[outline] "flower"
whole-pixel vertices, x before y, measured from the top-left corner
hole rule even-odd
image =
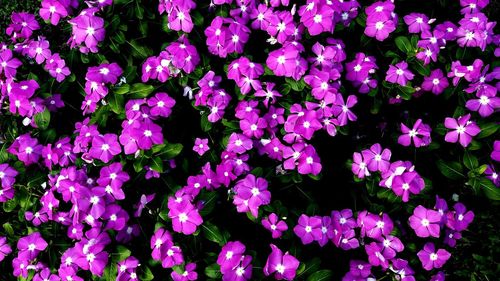
[[[417,172],[411,171],[413,172],[405,172],[400,175],[395,175],[392,180],[392,185],[391,187],[395,194],[402,197],[402,202],[408,202],[410,194],[418,194],[424,189],[425,185],[424,181]]]
[[[268,185],[267,181],[263,178],[257,178],[252,174],[248,174],[245,178],[237,182],[234,188],[235,196],[233,203],[237,204],[241,201],[243,201],[245,205],[254,217],[258,217],[258,211],[260,206],[269,204],[271,199],[271,193],[267,189]],[[241,208],[237,211],[246,211],[246,208]]]
[[[406,86],[407,82],[413,80],[414,76],[412,72],[407,69],[409,65],[405,62],[403,61],[398,63],[394,66],[390,64],[388,71],[387,71],[385,80],[392,83],[396,83],[402,86]]]
[[[458,141],[463,147],[467,147],[471,142],[473,137],[477,135],[481,132],[481,129],[477,126],[475,122],[469,120],[472,115],[468,114],[457,119],[447,117],[444,123],[445,127],[453,130],[448,132],[445,136],[445,141],[447,142],[454,143]]]
[[[453,208],[454,210],[448,212],[446,225],[451,229],[457,231],[461,231],[466,229],[473,220],[474,218],[474,213],[471,211],[467,211],[465,206],[461,203],[456,203]]]
[[[439,223],[441,222],[441,216],[439,212],[433,210],[427,209],[420,205],[414,209],[413,214],[409,219],[409,223],[412,228],[415,232],[417,236],[425,238],[430,236],[438,238],[440,234],[440,227]]]
[[[217,264],[219,264],[223,274],[226,272],[231,270],[237,266],[242,258],[245,251],[245,245],[238,241],[230,241],[223,246],[221,251],[217,259]]]
[[[92,145],[89,151],[89,155],[94,159],[98,159],[106,163],[110,161],[113,157],[121,153],[121,147],[118,141],[116,134],[107,134],[103,135],[99,135],[94,137],[92,141]]]
[[[168,215],[171,220],[172,218],[172,226],[174,231],[188,235],[193,234],[196,230],[198,226],[202,224],[203,220],[199,213],[198,209],[190,202],[186,200],[179,204],[174,208],[170,208]]]
[[[15,178],[18,174],[17,170],[4,163],[5,164],[0,164],[0,179],[1,187],[5,189],[9,188],[13,186],[15,182]]]
[[[381,144],[376,143],[371,146],[370,149],[366,149],[361,152],[364,160],[369,171],[374,172],[378,171],[384,174],[388,170],[390,165],[391,151],[387,148],[382,150]]]
[[[23,237],[19,239],[17,244],[17,248],[19,252],[18,256],[24,259],[33,260],[37,256],[39,252],[45,250],[48,245],[39,232],[34,232],[29,235]]]
[[[412,33],[418,33],[429,32],[430,30],[429,20],[427,16],[423,14],[417,13],[412,13],[403,17],[404,21],[408,26],[409,32]]]
[[[54,25],[58,25],[60,19],[65,17],[68,15],[68,11],[67,11],[65,6],[61,4],[58,0],[45,0],[43,1],[42,2],[42,6],[40,9],[39,13],[41,18],[46,21],[50,19],[51,24]]]
[[[300,263],[295,257],[291,255],[287,252],[284,254],[278,247],[273,244],[270,244],[272,251],[269,256],[263,269],[265,276],[269,276],[274,274],[275,279],[280,280],[294,280],[295,276]]]
[[[0,263],[5,257],[5,256],[9,255],[12,251],[12,250],[9,244],[7,244],[7,240],[6,237],[4,237],[0,236]]]
[[[424,245],[424,248],[417,253],[417,255],[421,262],[423,268],[429,271],[435,268],[441,268],[451,256],[449,252],[444,249],[439,249],[436,251],[433,243],[429,242]]]
[[[299,218],[298,223],[294,228],[294,232],[301,240],[304,245],[308,244],[316,240],[321,239],[322,235],[321,227],[322,225],[322,221],[320,217],[309,217],[303,213]]]
[[[282,233],[283,232],[289,229],[285,221],[281,220],[280,221],[278,217],[275,213],[271,213],[268,217],[262,219],[261,223],[267,230],[271,231],[272,235],[272,238],[276,239],[277,238],[281,237]]]
[[[196,271],[196,263],[187,263],[184,268],[184,272],[180,273],[176,270],[172,271],[171,276],[174,281],[187,281],[196,280],[198,279],[198,275]]]
[[[466,102],[466,108],[472,111],[477,111],[481,117],[485,117],[489,116],[495,112],[496,110],[500,108],[500,98],[496,97],[497,90],[493,87],[487,87],[485,86],[483,91],[478,91],[476,94],[477,99],[471,99]]]
[[[433,94],[438,95],[442,93],[449,85],[449,83],[447,79],[444,75],[441,69],[436,69],[431,72],[429,76],[425,76],[421,87],[422,87],[423,90],[432,92]]]

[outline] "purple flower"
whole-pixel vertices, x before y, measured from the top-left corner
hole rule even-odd
[[[396,83],[402,86],[406,86],[407,82],[412,80],[414,78],[414,74],[410,71],[406,68],[408,68],[408,64],[403,61],[398,63],[394,66],[390,64],[388,71],[387,71],[385,80],[392,83]]]
[[[11,188],[14,184],[15,182],[15,178],[18,174],[17,170],[11,167],[7,164],[0,164],[0,181],[2,188],[7,189],[7,188]]]
[[[234,203],[237,203],[241,201],[245,202],[244,204],[252,214],[254,217],[258,217],[259,206],[270,204],[271,194],[267,189],[268,185],[267,181],[263,178],[256,178],[253,174],[248,174],[245,178],[237,182],[234,188],[235,195]]]
[[[370,244],[365,245],[365,250],[368,256],[369,263],[373,266],[380,266],[384,269],[387,269],[389,265],[389,261],[386,259],[382,253],[383,248],[379,244],[375,242],[371,242]]]
[[[368,169],[368,166],[366,161],[361,153],[355,152],[353,155],[353,161],[351,169],[354,174],[359,178],[361,179],[367,176],[371,175]]]
[[[84,10],[76,17],[68,21],[72,26],[72,31],[73,35],[70,40],[72,48],[85,43],[85,47],[80,50],[83,52],[87,52],[88,49],[95,54],[98,50],[97,45],[105,39],[104,19],[99,17],[95,16],[95,11],[92,7]]]
[[[153,145],[163,144],[163,137],[162,128],[158,125],[150,121],[140,122],[138,126],[131,129],[131,137],[136,140],[139,148],[145,150],[151,149]]]
[[[156,116],[169,117],[175,104],[176,103],[174,99],[170,97],[167,93],[161,92],[159,92],[152,97],[148,99],[147,103],[150,108],[150,112],[151,116]]]
[[[279,248],[272,244],[270,244],[272,251],[269,256],[263,269],[264,274],[267,276],[274,274],[275,279],[280,280],[294,280],[295,276],[300,263],[295,257],[291,255],[287,252],[284,254]]]
[[[438,95],[442,93],[449,85],[449,83],[447,79],[444,75],[441,69],[434,69],[429,76],[425,76],[421,87],[422,87],[423,90],[432,92],[433,94]]]
[[[366,26],[364,32],[364,34],[370,37],[375,37],[379,41],[383,41],[396,29],[397,19],[395,20],[391,14],[394,8],[394,5],[388,1],[384,2],[377,2],[373,4],[365,9],[367,15]]]
[[[33,260],[37,256],[39,252],[45,250],[48,245],[39,232],[35,232],[19,239],[17,244],[17,248],[19,252],[18,256],[24,259]]]
[[[299,53],[297,49],[292,45],[286,45],[288,46],[277,50],[270,52],[268,57],[266,61],[266,65],[271,69],[276,76],[281,76],[292,77],[294,73],[297,66],[296,61],[299,57]]]
[[[445,136],[445,142],[455,143],[458,141],[463,147],[467,147],[471,142],[473,137],[477,135],[481,132],[481,129],[477,126],[475,122],[469,120],[472,115],[468,114],[457,119],[447,117],[444,123],[445,127],[453,130],[448,132]]]
[[[12,250],[9,244],[7,244],[7,241],[6,237],[0,237],[0,263],[5,257],[5,256],[9,255],[12,251]]]
[[[280,221],[278,217],[275,213],[271,213],[269,216],[264,219],[262,219],[261,223],[267,230],[271,231],[272,235],[274,239],[281,237],[282,233],[288,229],[288,227],[285,221],[281,220]]]
[[[496,95],[498,90],[493,87],[482,87],[486,90],[478,91],[476,94],[477,99],[471,99],[466,102],[466,108],[472,111],[477,111],[481,117],[485,117],[489,116],[495,112],[496,110],[500,108],[500,99]]]
[[[172,271],[171,276],[171,278],[175,281],[187,281],[196,280],[198,279],[198,275],[196,271],[196,263],[187,263],[184,268],[184,272],[180,273],[176,270]]]
[[[136,210],[134,213],[134,217],[140,217],[142,213],[142,211],[146,206],[148,203],[152,201],[155,197],[155,193],[148,195],[142,194],[138,203],[135,205],[133,206],[137,209]]]
[[[466,229],[473,220],[474,218],[474,213],[471,211],[467,211],[465,206],[461,203],[456,203],[453,208],[455,210],[447,212],[447,220],[446,225],[451,229],[457,231],[462,231]]]
[[[95,159],[99,159],[105,163],[108,163],[113,157],[113,156],[117,155],[121,153],[121,147],[118,142],[117,135],[113,134],[106,134],[104,135],[99,135],[94,137],[92,141],[92,145],[89,151],[90,156]]]
[[[107,83],[116,84],[118,80],[118,77],[122,75],[123,71],[120,66],[116,63],[112,63],[110,64],[102,64],[96,67],[89,67],[86,76],[86,80],[101,83]]]
[[[422,123],[422,119],[418,119],[413,126],[411,130],[405,124],[401,123],[401,132],[404,134],[398,137],[398,143],[404,146],[410,146],[412,142],[417,147],[426,146],[431,143],[431,128],[429,125]]]
[[[170,233],[166,230],[162,228],[158,228],[153,235],[150,240],[150,246],[152,250],[152,254],[151,255],[154,260],[161,260],[161,259],[164,254],[164,245],[166,245],[166,242],[172,240],[172,237]]]
[[[413,214],[409,219],[409,223],[412,228],[415,232],[417,236],[425,238],[430,236],[438,238],[440,234],[440,227],[439,223],[441,222],[441,216],[439,212],[433,210],[427,209],[420,205],[414,209]]]
[[[423,268],[429,271],[435,268],[441,268],[447,261],[451,256],[449,252],[444,249],[439,249],[436,251],[433,243],[429,242],[424,245],[424,248],[417,253],[417,255],[421,262]]]
[[[242,256],[238,264],[234,267],[223,272],[223,276],[222,280],[225,281],[243,281],[250,280],[252,276],[252,266],[251,262],[252,260],[252,256],[246,255],[247,256]]]
[[[170,208],[168,215],[172,220],[172,226],[174,231],[185,234],[185,235],[189,235],[195,232],[198,226],[202,224],[203,220],[199,213],[198,209],[190,202],[186,200],[180,204],[179,204],[174,208]]]
[[[371,146],[370,149],[366,149],[361,152],[364,160],[369,171],[374,172],[378,171],[384,174],[388,170],[390,165],[391,151],[387,148],[382,150],[381,144],[376,143]]]
[[[388,215],[384,213],[381,218],[379,215],[371,214],[367,214],[362,220],[362,233],[365,233],[368,237],[376,239],[382,236],[386,236],[390,234],[394,227],[394,225],[392,221]]]
[[[16,76],[17,70],[22,64],[22,62],[16,58],[13,57],[13,52],[9,49],[2,49],[0,52],[0,74],[4,74],[7,78],[13,78]]]
[[[392,189],[396,195],[402,197],[402,202],[408,202],[410,194],[418,194],[424,189],[425,185],[424,181],[417,172],[414,171],[410,172],[405,172],[400,175],[394,176],[392,180]]]
[[[322,236],[321,225],[322,227],[322,222],[321,218],[315,216],[309,217],[303,213],[299,218],[298,223],[294,228],[294,232],[301,240],[304,245],[308,244],[316,240],[320,240]]]
[[[429,20],[427,16],[423,14],[417,13],[412,13],[403,17],[404,21],[408,26],[409,32],[412,33],[418,33],[429,32],[430,30]]]
[[[223,247],[217,259],[217,264],[219,264],[223,274],[231,270],[237,266],[242,258],[245,251],[245,245],[238,241],[230,242],[226,243]]]
[[[68,14],[68,10],[67,12],[66,7],[57,0],[45,0],[43,1],[42,2],[42,7],[41,7],[39,12],[40,16],[43,20],[47,21],[50,19],[51,24],[56,25],[58,25],[60,19],[66,17]]]

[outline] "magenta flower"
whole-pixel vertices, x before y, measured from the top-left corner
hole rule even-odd
[[[294,232],[301,240],[304,245],[308,244],[316,240],[320,240],[322,236],[321,225],[322,227],[322,222],[321,218],[315,216],[309,217],[303,213],[299,218],[298,223],[294,228]]]
[[[355,152],[353,155],[353,161],[351,169],[354,174],[359,178],[361,179],[363,178],[371,175],[368,169],[368,166],[366,161],[361,153]]]
[[[440,234],[440,227],[439,223],[441,222],[441,216],[438,211],[431,210],[419,205],[414,209],[413,214],[409,219],[409,224],[414,230],[417,236],[425,238],[430,236],[438,238]]]
[[[92,145],[89,151],[89,154],[92,158],[101,160],[105,163],[107,163],[115,156],[121,153],[121,147],[118,141],[117,135],[113,134],[106,134],[104,135],[99,135],[94,137],[92,141]]]
[[[233,241],[235,242],[230,241],[223,246],[221,251],[217,259],[217,264],[220,264],[221,272],[224,273],[231,270],[237,266],[242,258],[245,251],[245,245],[238,241]]]
[[[12,251],[12,249],[8,243],[7,245],[7,241],[6,237],[0,237],[0,263],[3,259],[4,261],[5,256],[9,255]]]
[[[196,263],[187,263],[184,268],[184,272],[180,273],[176,270],[172,271],[171,276],[171,278],[175,281],[189,281],[196,280],[198,279],[198,275],[196,271]]]
[[[198,226],[202,224],[203,220],[199,213],[198,209],[190,202],[186,200],[180,204],[176,205],[175,208],[170,208],[168,215],[172,220],[172,226],[174,231],[185,234],[185,235],[189,235],[195,232]]]
[[[370,37],[375,37],[379,41],[384,41],[396,28],[396,24],[393,19],[390,11],[386,11],[383,6],[376,6],[376,11],[380,10],[382,12],[378,12],[370,14],[369,10],[373,5],[366,9],[367,16],[366,25],[364,32],[364,34]],[[377,2],[373,4],[377,4],[381,2]]]
[[[396,83],[402,86],[406,86],[407,82],[412,80],[414,78],[414,74],[410,71],[406,68],[408,68],[408,64],[403,61],[398,63],[394,66],[390,64],[388,71],[387,71],[385,80],[392,83]]]
[[[260,206],[269,204],[271,199],[271,193],[267,189],[268,185],[267,181],[263,178],[256,178],[253,174],[248,174],[245,178],[237,182],[234,188],[235,193],[235,197],[234,202],[236,203],[242,200],[254,217],[258,217],[258,212]]]
[[[457,119],[447,117],[444,123],[445,127],[453,130],[448,132],[445,136],[445,142],[455,143],[458,141],[463,147],[467,147],[471,142],[473,137],[479,134],[481,130],[474,121],[468,121],[472,115],[468,114]]]
[[[222,280],[225,281],[242,281],[251,280],[252,274],[252,266],[251,262],[252,260],[252,256],[248,255],[243,255],[245,256],[242,256],[239,262],[236,266],[231,269],[226,270],[223,274]]]
[[[447,261],[451,256],[449,252],[444,249],[439,249],[436,251],[433,243],[429,242],[424,245],[424,248],[417,253],[417,255],[421,262],[423,268],[429,271],[435,268],[441,268]]]
[[[22,62],[16,58],[13,57],[13,54],[11,50],[7,48],[8,49],[2,49],[0,52],[0,74],[4,74],[7,78],[13,78],[16,76],[17,70],[22,64]]]
[[[162,228],[158,228],[153,235],[150,240],[150,246],[152,250],[152,254],[151,255],[154,260],[161,260],[161,258],[164,253],[164,247],[162,246],[166,245],[166,242],[172,240],[172,237],[170,233],[166,230]]]
[[[207,138],[203,139],[197,138],[196,137],[194,146],[192,150],[196,152],[201,156],[210,149],[208,145],[208,140]]]
[[[444,75],[441,69],[434,69],[429,76],[425,76],[421,87],[422,87],[423,90],[432,92],[433,94],[438,95],[442,93],[449,85],[449,83],[447,79]]]
[[[39,232],[35,232],[31,234],[18,239],[17,248],[19,252],[18,256],[24,259],[33,260],[37,256],[39,252],[45,250],[48,245]]]
[[[280,221],[278,217],[275,213],[271,213],[269,216],[264,219],[262,219],[261,223],[267,230],[271,231],[272,235],[274,239],[281,237],[282,233],[283,232],[289,229],[285,221],[281,220]]]
[[[105,39],[104,19],[94,15],[95,11],[91,8],[84,10],[76,17],[68,21],[72,26],[72,31],[73,35],[70,40],[72,49],[73,48],[84,43],[86,47],[82,49],[83,53],[89,50],[95,54],[98,50],[97,45]]]
[[[297,269],[298,269],[300,263],[295,257],[291,255],[287,252],[284,254],[279,248],[272,244],[270,244],[272,251],[269,256],[263,269],[264,274],[267,276],[274,274],[274,278],[278,280],[292,280],[295,278]]]
[[[381,144],[376,143],[371,146],[370,149],[366,149],[361,152],[364,160],[369,171],[374,172],[378,171],[384,174],[388,170],[390,165],[391,151],[387,148],[382,150]]]
[[[282,76],[291,77],[294,73],[297,66],[296,61],[299,57],[299,53],[297,49],[292,45],[286,45],[288,46],[277,50],[270,52],[268,57],[266,61],[266,65],[271,69],[276,76]]]
[[[379,215],[371,214],[367,214],[362,220],[362,234],[364,232],[368,237],[376,239],[380,238],[380,237],[389,235],[393,229],[394,225],[392,221],[388,215],[384,213],[381,218]],[[359,215],[358,218],[359,220]]]
[[[414,171],[410,172],[404,172],[403,174],[394,176],[392,180],[392,189],[395,194],[401,197],[403,202],[408,202],[410,194],[418,194],[424,189],[425,185],[424,181],[417,172]]]
[[[382,254],[383,248],[382,246],[375,242],[371,242],[370,244],[365,245],[365,250],[368,256],[369,263],[373,266],[380,266],[384,269],[387,269],[389,266],[389,260],[385,258],[386,257]]]
[[[175,104],[176,103],[174,99],[172,98],[166,93],[161,92],[156,94],[153,97],[149,98],[147,102],[151,109],[150,108],[150,113],[152,116],[156,116],[169,117]]]
[[[140,122],[138,128],[132,128],[131,137],[136,140],[139,148],[145,150],[151,149],[153,145],[163,144],[163,137],[162,128],[158,125],[150,121]]]
[[[188,9],[184,9],[178,6],[175,6],[169,14],[168,18],[169,26],[172,30],[180,31],[181,29],[183,32],[190,33],[194,26]]]
[[[485,91],[478,91],[476,94],[477,99],[471,99],[466,102],[466,108],[472,111],[477,111],[481,117],[487,117],[494,113],[494,112],[500,108],[500,98],[496,97],[497,91],[494,87],[484,87]]]
[[[10,188],[14,185],[15,181],[15,178],[18,174],[17,170],[4,163],[5,164],[0,164],[0,179],[1,187],[5,189]]]
[[[409,32],[412,33],[416,33],[429,32],[430,30],[430,26],[428,22],[429,20],[427,16],[423,14],[417,13],[412,13],[403,17],[404,21],[408,26]]]
[[[448,212],[447,217],[446,225],[451,229],[457,231],[462,231],[466,229],[473,220],[474,218],[474,213],[471,211],[467,211],[465,206],[461,203],[456,203],[453,208],[454,210]]]
[[[413,143],[415,147],[420,147],[429,145],[431,142],[431,137],[430,135],[431,131],[431,127],[428,125],[423,123],[421,119],[418,119],[413,126],[412,129],[408,128],[405,124],[401,123],[401,130],[403,134],[398,138],[398,143],[404,146],[409,146]]]
[[[41,18],[46,21],[50,20],[51,24],[54,25],[58,25],[60,19],[65,17],[68,15],[68,11],[67,11],[65,6],[64,6],[57,0],[45,0],[43,1],[42,2],[42,6],[40,9],[39,13]]]

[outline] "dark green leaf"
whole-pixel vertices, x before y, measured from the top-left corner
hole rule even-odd
[[[413,51],[413,47],[412,47],[410,42],[407,37],[401,36],[400,36],[395,39],[395,43],[398,49],[407,54],[411,53]]]
[[[461,164],[457,162],[446,162],[442,160],[437,160],[436,164],[437,164],[438,168],[441,172],[442,174],[448,178],[456,180],[459,179],[466,177],[463,173],[463,168]]]
[[[50,111],[47,109],[44,110],[44,111],[35,115],[35,122],[37,125],[39,129],[43,130],[47,129],[51,119]]]
[[[221,246],[225,245],[227,241],[225,239],[221,232],[217,226],[209,222],[204,222],[202,225],[202,231],[206,239],[207,239],[220,245]]]
[[[470,170],[472,170],[478,167],[479,163],[478,159],[468,151],[465,151],[464,155],[463,160],[464,165]]]
[[[319,281],[332,280],[332,275],[333,275],[331,270],[319,270],[310,275],[307,279],[307,281]]]
[[[216,279],[220,279],[222,275],[221,276],[220,270],[220,266],[217,264],[215,263],[210,265],[205,268],[205,275],[209,278]]]
[[[131,98],[144,98],[146,97],[154,91],[154,87],[152,85],[148,85],[141,83],[136,83],[132,85],[130,90],[129,93],[131,96]]]

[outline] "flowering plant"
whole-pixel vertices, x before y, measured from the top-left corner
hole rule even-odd
[[[500,199],[500,180],[496,171],[500,157],[497,110],[500,106],[500,35],[496,35],[495,8],[488,0],[443,0],[417,3],[413,1],[241,0],[194,1],[190,0],[44,0],[32,11],[14,11],[6,25],[4,41],[0,43],[0,215],[0,280],[259,280],[375,280],[389,277],[393,280],[456,280],[471,276],[482,281],[498,275],[499,268],[491,268],[491,259],[498,257],[498,214],[490,212]],[[466,268],[472,256],[478,267]],[[482,237],[488,237],[491,246],[485,245]]]

